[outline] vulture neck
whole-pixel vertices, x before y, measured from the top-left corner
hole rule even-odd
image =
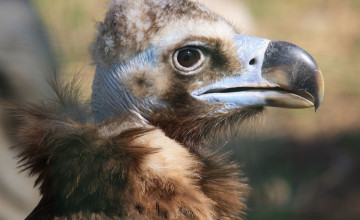
[[[19,157],[24,170],[30,170],[31,175],[39,175],[36,181],[43,198],[27,219],[80,219],[116,219],[115,217],[132,219],[240,219],[246,209],[245,200],[249,189],[236,164],[232,162],[224,155],[195,147],[197,143],[201,143],[201,126],[205,124],[204,133],[212,120],[197,120],[190,116],[186,121],[184,116],[176,120],[165,112],[154,114],[150,125],[138,115],[124,114],[100,124],[90,123],[91,113],[84,110],[84,105],[75,105],[80,102],[76,96],[69,96],[77,92],[65,90],[65,95],[61,96],[58,103],[52,102],[43,106],[34,106],[29,109],[19,110],[24,123],[19,131]],[[196,127],[182,135],[180,134],[194,126]],[[180,126],[188,126],[181,129],[173,129]],[[192,142],[193,137],[200,138]],[[194,121],[198,124],[190,124]]]
[[[257,126],[247,126],[255,124],[262,115],[264,108],[246,108],[230,112],[209,114],[209,113],[198,111],[193,112],[188,109],[182,109],[174,111],[164,110],[155,111],[148,120],[153,126],[158,127],[169,137],[184,145],[186,147],[191,151],[198,151],[201,149],[209,149],[213,147],[217,148],[224,145],[224,143],[233,138],[249,132],[249,129],[255,128]],[[196,106],[191,110],[196,109]]]

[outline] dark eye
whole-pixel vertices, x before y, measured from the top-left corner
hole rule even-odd
[[[188,68],[194,66],[200,59],[200,55],[199,51],[198,51],[194,49],[185,49],[180,51],[179,51],[177,55],[177,60],[180,65],[186,68]]]
[[[201,65],[203,60],[204,60],[203,55],[200,49],[194,48],[184,48],[177,50],[174,54],[174,56],[173,61],[176,68],[182,71],[188,72],[192,71],[196,69]]]

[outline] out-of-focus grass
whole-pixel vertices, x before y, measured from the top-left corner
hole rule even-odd
[[[81,75],[84,80],[84,92],[86,96],[89,96],[91,91],[91,84],[93,77],[95,67],[90,65],[91,63],[89,48],[96,32],[96,23],[102,20],[107,9],[107,1],[101,0],[63,0],[59,1],[47,0],[33,0],[40,14],[42,20],[49,32],[49,37],[61,65],[62,69],[58,71],[64,72],[64,77],[77,73]]]

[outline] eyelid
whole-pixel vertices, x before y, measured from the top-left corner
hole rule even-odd
[[[191,45],[185,46],[177,49],[173,54],[172,61],[175,68],[181,73],[187,75],[191,75],[196,73],[201,70],[201,67],[205,60],[205,56],[203,52],[199,47],[193,45],[193,44]],[[186,50],[187,49],[191,49],[196,50],[199,52],[200,58],[194,66],[188,68],[184,67],[180,64],[179,64],[177,60],[177,56],[180,51]]]
[[[208,48],[207,44],[203,43],[205,42],[199,41],[190,41],[185,43],[178,49],[189,47],[195,47],[206,48],[206,49]]]

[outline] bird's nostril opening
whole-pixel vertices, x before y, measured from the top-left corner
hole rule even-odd
[[[254,58],[249,61],[249,65],[253,65],[256,64],[256,59]]]

